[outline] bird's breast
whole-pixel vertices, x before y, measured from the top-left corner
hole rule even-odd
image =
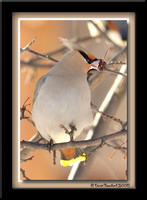
[[[90,106],[91,97],[90,96],[90,92],[88,84],[86,80],[82,80],[77,77],[68,77],[68,79],[64,77],[60,77],[56,78],[51,77],[47,79],[45,83],[42,87],[34,104],[32,112],[32,117],[35,123],[37,129],[44,138],[47,139],[50,137],[56,142],[64,142],[69,140],[69,136],[65,132],[60,126],[60,124],[64,125],[67,128],[69,128],[69,124],[73,123],[76,126],[77,130],[75,133],[75,137],[79,135],[82,130],[92,121],[92,114]]]

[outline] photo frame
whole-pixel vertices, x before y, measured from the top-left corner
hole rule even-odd
[[[56,188],[63,189],[71,188],[78,189],[76,188],[87,189],[100,189],[104,188],[111,189],[121,188],[126,189],[136,189],[136,173],[135,175],[136,167],[135,156],[136,152],[135,147],[136,142],[135,137],[135,66],[134,68],[136,62],[135,57],[135,49],[136,45],[135,40],[136,28],[135,23],[136,25],[136,17],[135,13],[139,12],[135,6],[131,9],[131,12],[105,12],[107,13],[102,12],[94,13],[96,12],[80,13],[74,13],[76,12],[71,13],[44,13],[40,13],[14,12],[13,8],[9,10],[9,16],[11,19],[11,15],[12,9],[13,11],[12,18],[12,36],[13,34],[12,42],[13,56],[12,54],[13,60],[12,77],[13,83],[13,87],[12,100],[13,104],[12,108],[13,113],[12,122],[13,125],[12,144],[10,139],[9,144],[9,149],[13,148],[12,163],[12,182],[12,186],[10,186],[11,190],[20,189],[36,188],[41,189],[52,189]],[[93,18],[97,17],[97,13],[102,16],[109,14],[109,18],[111,14],[117,16],[117,14],[129,18],[129,24],[128,55],[128,61],[130,68],[128,72],[129,75],[128,80],[128,85],[130,100],[128,103],[128,107],[129,113],[128,117],[129,121],[129,130],[132,134],[129,139],[129,151],[130,160],[128,162],[130,173],[128,178],[126,182],[116,181],[87,180],[73,181],[49,180],[51,181],[43,180],[36,180],[30,181],[18,182],[18,137],[17,139],[18,133],[18,115],[17,115],[19,111],[18,106],[18,84],[17,80],[18,70],[18,58],[16,52],[18,52],[18,18],[25,17],[29,16],[31,19],[31,15],[35,15],[33,17],[41,15],[45,17],[46,14],[50,14],[50,18],[58,15],[60,18],[62,14],[63,16],[69,18],[69,15],[76,15],[76,17],[82,15],[83,18],[88,16],[88,18]],[[5,157],[3,164],[5,167],[8,161],[11,167],[11,159],[7,161]],[[11,176],[11,172],[7,173],[7,178]],[[6,141],[6,135],[2,138]],[[8,171],[4,168],[5,172]],[[6,61],[10,63],[10,60]],[[9,75],[10,79],[11,82],[10,73]],[[9,38],[7,42],[9,42]],[[11,177],[10,179],[11,183]]]

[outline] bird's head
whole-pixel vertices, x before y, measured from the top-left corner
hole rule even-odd
[[[80,67],[83,62],[83,67],[85,67],[85,70],[86,74],[89,70],[93,69],[97,70],[99,69],[95,66],[97,65],[93,65],[93,63],[100,60],[95,57],[95,56],[90,53],[85,49],[78,44],[74,42],[72,42],[66,39],[60,38],[60,39],[66,47],[68,47],[73,53],[70,54],[71,59],[73,59],[78,65],[78,61],[79,63]]]

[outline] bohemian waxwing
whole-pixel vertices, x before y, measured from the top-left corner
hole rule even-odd
[[[71,126],[75,126],[76,129],[73,133],[73,139],[75,140],[77,136],[79,136],[83,129],[92,126],[93,121],[93,117],[91,109],[91,98],[90,89],[87,80],[87,73],[91,67],[90,64],[97,60],[94,56],[87,52],[87,51],[77,44],[69,41],[65,39],[61,39],[64,45],[68,47],[71,51],[67,52],[53,68],[46,74],[39,79],[36,85],[34,93],[32,114],[32,118],[35,124],[36,128],[42,137],[48,141],[52,139],[53,143],[70,142],[70,137],[61,126],[62,125],[70,131],[71,130]],[[74,160],[74,158],[78,156],[74,147],[69,149],[63,149],[61,155],[62,160]],[[61,164],[66,166],[70,162],[66,163],[61,162]]]

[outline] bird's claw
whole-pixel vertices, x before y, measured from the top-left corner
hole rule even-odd
[[[69,124],[69,126],[71,130],[69,132],[68,130],[64,125],[60,124],[60,128],[62,128],[66,131],[64,132],[70,136],[70,142],[73,142],[74,141],[73,138],[74,131],[77,131],[77,129],[75,125],[73,124]]]
[[[69,133],[71,143],[72,142],[74,141],[73,138],[74,131],[77,131],[77,129],[75,125],[71,124],[69,124],[69,126],[71,130]]]

